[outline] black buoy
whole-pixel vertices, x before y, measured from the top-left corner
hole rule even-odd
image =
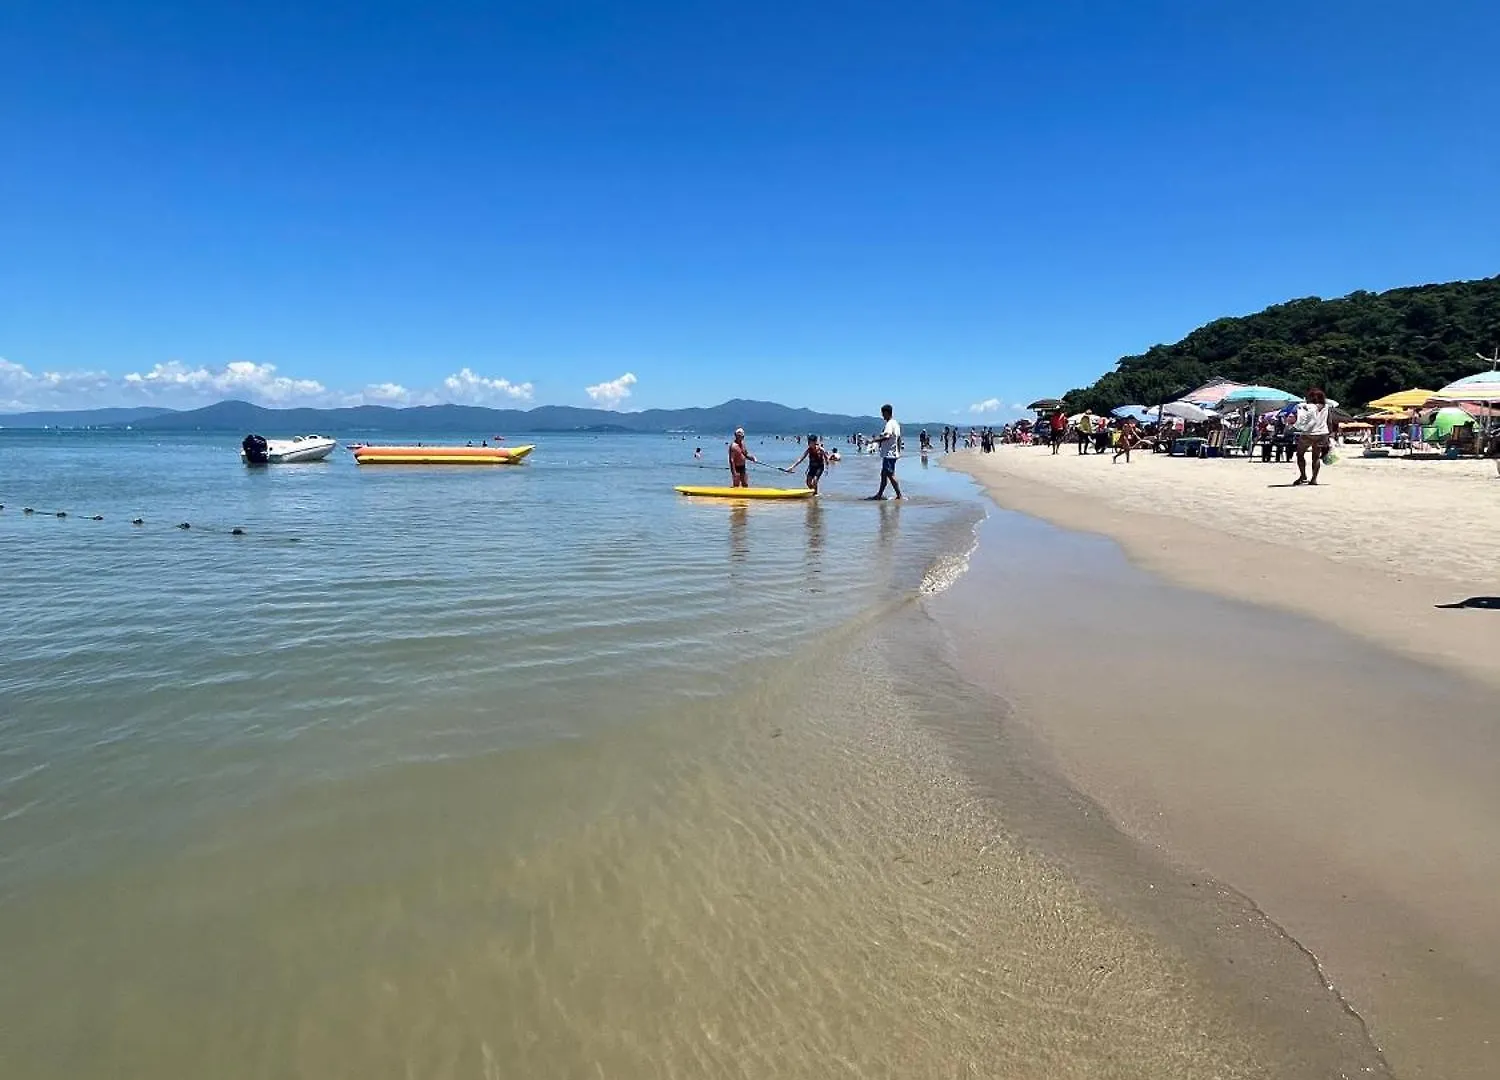
[[[101,515],[94,515],[90,520],[97,521],[103,521],[104,517]]]
[[[178,524],[177,528],[184,530],[190,529],[191,527],[190,523],[185,522]]]
[[[231,535],[237,536],[241,536],[245,535],[245,530],[240,527],[236,527],[231,530]]]
[[[66,518],[68,514],[64,511],[59,511],[54,515],[59,518]]]
[[[144,524],[144,520],[138,517],[133,519],[131,523],[132,525],[139,526]]]
[[[23,514],[30,515],[34,513],[34,509],[30,507],[24,507],[23,510]]]

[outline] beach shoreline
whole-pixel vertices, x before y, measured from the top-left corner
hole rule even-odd
[[[963,677],[1015,704],[1010,721],[1035,736],[1063,780],[1100,808],[1116,827],[1182,870],[1206,875],[1240,894],[1305,951],[1386,1053],[1396,1076],[1474,1077],[1493,1075],[1493,1017],[1500,1008],[1500,934],[1490,909],[1500,889],[1500,857],[1491,838],[1500,816],[1500,732],[1494,714],[1493,610],[1433,606],[1500,590],[1466,575],[1481,546],[1437,550],[1416,575],[1380,569],[1379,538],[1285,525],[1280,545],[1255,534],[1271,500],[1317,498],[1336,490],[1289,491],[1267,488],[1268,471],[1244,463],[1156,460],[1144,468],[1008,448],[947,459],[982,484],[997,504],[963,583],[929,605],[945,629]],[[1217,493],[1236,508],[1207,526],[1184,519]],[[1372,605],[1419,629],[1417,637],[1353,617]],[[1352,517],[1371,512],[1372,480],[1347,482]],[[1331,542],[1343,546],[1337,559],[1317,549]],[[1180,469],[1181,498],[1166,496]],[[1160,504],[1156,514],[1131,507]]]
[[[1500,595],[1500,499],[1500,482],[1488,461],[1444,462],[1344,459],[1324,472],[1319,490],[1289,489],[1294,467],[1231,459],[1201,462],[1137,453],[1130,465],[1115,465],[1095,455],[1079,456],[1069,447],[1056,457],[1038,448],[1006,446],[987,456],[972,452],[950,455],[943,463],[974,478],[998,504],[1068,529],[1107,536],[1138,566],[1190,588],[1315,619],[1394,651],[1500,688],[1500,639],[1493,612],[1480,607],[1443,606]]]

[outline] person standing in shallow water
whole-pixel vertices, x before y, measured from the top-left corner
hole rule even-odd
[[[896,467],[900,454],[901,426],[893,417],[893,408],[889,403],[881,407],[881,415],[885,422],[881,435],[874,437],[879,443],[881,462],[881,476],[878,490],[872,497],[868,497],[872,500],[884,500],[887,484],[891,487],[897,500],[902,499],[901,489],[896,479]]]
[[[728,451],[729,464],[731,473],[731,487],[749,487],[747,462],[758,461],[745,445],[745,431],[740,427],[735,432]]]
[[[788,473],[794,472],[804,459],[808,461],[808,466],[805,481],[807,488],[817,494],[819,490],[819,485],[829,459],[829,455],[816,434],[809,434],[804,452],[793,465],[783,470]]]

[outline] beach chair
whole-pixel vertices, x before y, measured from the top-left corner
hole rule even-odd
[[[1447,441],[1447,447],[1458,454],[1471,455],[1478,454],[1478,443],[1474,425],[1472,423],[1453,427]]]

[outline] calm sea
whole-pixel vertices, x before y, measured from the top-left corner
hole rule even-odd
[[[849,455],[815,502],[742,504],[681,499],[673,484],[718,482],[722,441],[638,436],[542,436],[525,466],[475,469],[359,468],[343,448],[324,464],[245,469],[232,436],[0,432],[0,1074],[20,1078],[931,1076],[1267,1075],[1235,1019],[1195,991],[1189,966],[1093,900],[1010,834],[957,774],[934,721],[1002,708],[963,689],[923,621],[922,598],[959,578],[986,509],[966,480],[909,456],[901,465],[908,501],[873,505],[874,460]],[[751,439],[763,458],[790,463],[797,446]]]

